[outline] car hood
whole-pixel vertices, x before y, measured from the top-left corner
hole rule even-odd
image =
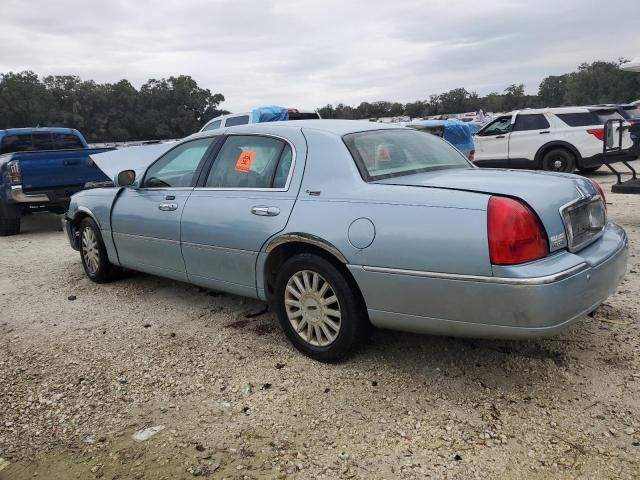
[[[439,188],[508,196],[523,200],[537,213],[547,232],[551,251],[566,247],[565,228],[560,213],[561,207],[587,195],[596,195],[597,191],[591,181],[576,175],[537,171],[467,168],[469,169],[447,169],[385,179],[375,182],[383,184]]]
[[[111,179],[114,181],[119,172],[130,169],[136,171],[136,178],[141,178],[147,167],[168,150],[176,144],[176,142],[161,143],[149,145],[125,147],[119,149],[97,154],[90,155],[90,159]]]

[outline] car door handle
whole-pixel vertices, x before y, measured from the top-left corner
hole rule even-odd
[[[497,139],[502,139],[506,137],[503,135],[498,136],[494,137]]]
[[[539,132],[539,134],[548,134],[551,132],[549,131],[543,131]]]
[[[158,205],[158,209],[162,211],[173,211],[177,210],[178,206],[178,204],[174,203],[162,203]]]
[[[271,206],[270,207],[264,206],[255,206],[251,208],[251,213],[255,215],[262,216],[275,216],[279,215],[280,211],[279,207]]]
[[[69,159],[63,161],[63,165],[68,166],[80,165],[80,160],[75,160]]]

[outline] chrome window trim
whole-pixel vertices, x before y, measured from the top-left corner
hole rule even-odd
[[[554,274],[538,277],[517,278],[505,277],[498,277],[458,274],[400,269],[382,267],[366,266],[361,267],[366,271],[376,273],[380,273],[433,278],[448,280],[503,284],[518,285],[542,285],[557,282],[589,269],[588,263],[583,262],[575,266],[560,272]]]
[[[297,159],[297,152],[292,142],[286,138],[278,135],[267,133],[228,133],[227,137],[238,136],[252,136],[271,137],[286,142],[290,147],[292,151],[292,161],[285,185],[283,188],[251,187],[195,187],[194,191],[246,191],[269,192],[285,192],[289,191],[290,186],[295,168]],[[214,159],[211,168],[213,168],[213,163],[215,163],[215,157]],[[224,147],[224,143],[221,147]]]
[[[573,236],[569,234],[569,230],[565,214],[572,210],[593,202],[600,200],[604,205],[604,200],[599,194],[593,195],[588,195],[580,188],[577,189],[581,196],[579,199],[570,202],[560,207],[559,212],[565,231],[567,238],[567,249],[573,253],[591,244],[599,239],[604,233],[608,221],[606,208],[605,204],[605,221],[601,230],[592,237],[576,245],[572,245]]]

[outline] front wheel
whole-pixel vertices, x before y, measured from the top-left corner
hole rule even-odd
[[[79,243],[81,258],[85,273],[89,279],[97,283],[105,283],[114,279],[118,274],[120,270],[117,266],[112,265],[109,261],[105,246],[101,236],[100,230],[96,223],[90,218],[86,218],[81,221],[79,229]]]
[[[569,151],[562,148],[557,148],[549,151],[545,154],[542,160],[542,169],[546,171],[551,171],[567,173],[573,173],[576,167],[576,163],[575,156]]]
[[[280,270],[275,286],[274,301],[279,320],[286,335],[298,350],[316,360],[324,362],[336,361],[345,356],[366,333],[367,320],[359,292],[339,269],[326,259],[312,254],[299,254],[286,261]]]

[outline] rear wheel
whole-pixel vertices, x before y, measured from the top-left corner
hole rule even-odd
[[[88,278],[97,283],[105,283],[114,279],[120,272],[120,268],[111,264],[109,261],[105,246],[101,236],[100,230],[94,220],[90,218],[86,218],[81,221],[79,229],[79,243],[81,258],[85,272]]]
[[[341,271],[328,260],[313,254],[299,254],[286,261],[281,268],[275,285],[274,300],[280,323],[286,335],[296,348],[306,355],[318,361],[329,362],[338,360],[345,356],[366,333],[367,320],[359,293]]]
[[[562,148],[550,149],[543,157],[542,162],[542,169],[546,171],[551,171],[569,173],[573,173],[576,167],[576,160],[574,154],[568,150]]]
[[[0,236],[5,236],[16,235],[20,233],[20,217],[15,218],[7,217],[4,206],[0,205]]]

